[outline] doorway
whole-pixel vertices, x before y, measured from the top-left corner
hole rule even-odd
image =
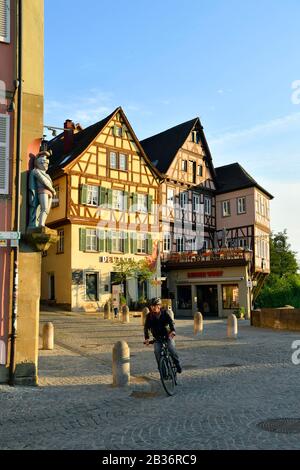
[[[205,317],[213,317],[218,316],[218,294],[217,285],[196,285],[197,291],[197,305],[199,310],[203,315]]]
[[[54,273],[50,273],[48,274],[49,282],[49,300],[54,301],[55,299],[55,277]]]

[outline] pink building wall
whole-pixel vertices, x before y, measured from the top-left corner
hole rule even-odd
[[[10,296],[11,290],[10,286],[11,254],[11,248],[0,247],[0,366],[6,364],[7,360],[8,332],[9,334]],[[1,86],[7,92],[13,92],[14,88],[14,81],[16,77],[15,70],[15,2],[11,0],[10,35],[10,43],[0,42],[0,76]],[[0,114],[6,114],[10,115],[10,144],[9,149],[10,153],[9,174],[9,195],[0,195],[0,231],[9,231],[13,230],[12,210],[12,177],[13,169],[14,133],[14,113],[8,113],[7,108],[11,100],[3,95],[0,104]]]

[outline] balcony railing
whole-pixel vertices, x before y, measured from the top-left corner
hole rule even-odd
[[[242,260],[250,262],[252,260],[253,252],[250,250],[242,248],[223,248],[221,249],[215,249],[198,252],[196,251],[174,252],[162,253],[162,261],[166,263],[194,263],[214,261],[223,261]]]

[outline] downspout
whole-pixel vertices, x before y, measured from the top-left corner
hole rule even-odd
[[[17,0],[17,35],[18,39],[17,42],[18,46],[17,61],[18,87],[17,127],[16,138],[16,185],[15,196],[16,194],[15,208],[14,231],[19,232],[20,230],[20,197],[21,175],[21,145],[22,123],[22,0]],[[18,276],[19,260],[19,245],[13,248],[13,281],[12,304],[12,310],[11,341],[9,372],[9,385],[15,386],[16,351],[17,325],[18,307],[18,292],[19,280]]]

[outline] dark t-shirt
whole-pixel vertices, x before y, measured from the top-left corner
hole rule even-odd
[[[170,332],[175,332],[175,327],[174,323],[172,319],[166,310],[162,310],[159,316],[151,312],[147,314],[144,327],[144,334],[145,340],[149,339],[149,329],[155,339],[163,338],[167,338]]]

